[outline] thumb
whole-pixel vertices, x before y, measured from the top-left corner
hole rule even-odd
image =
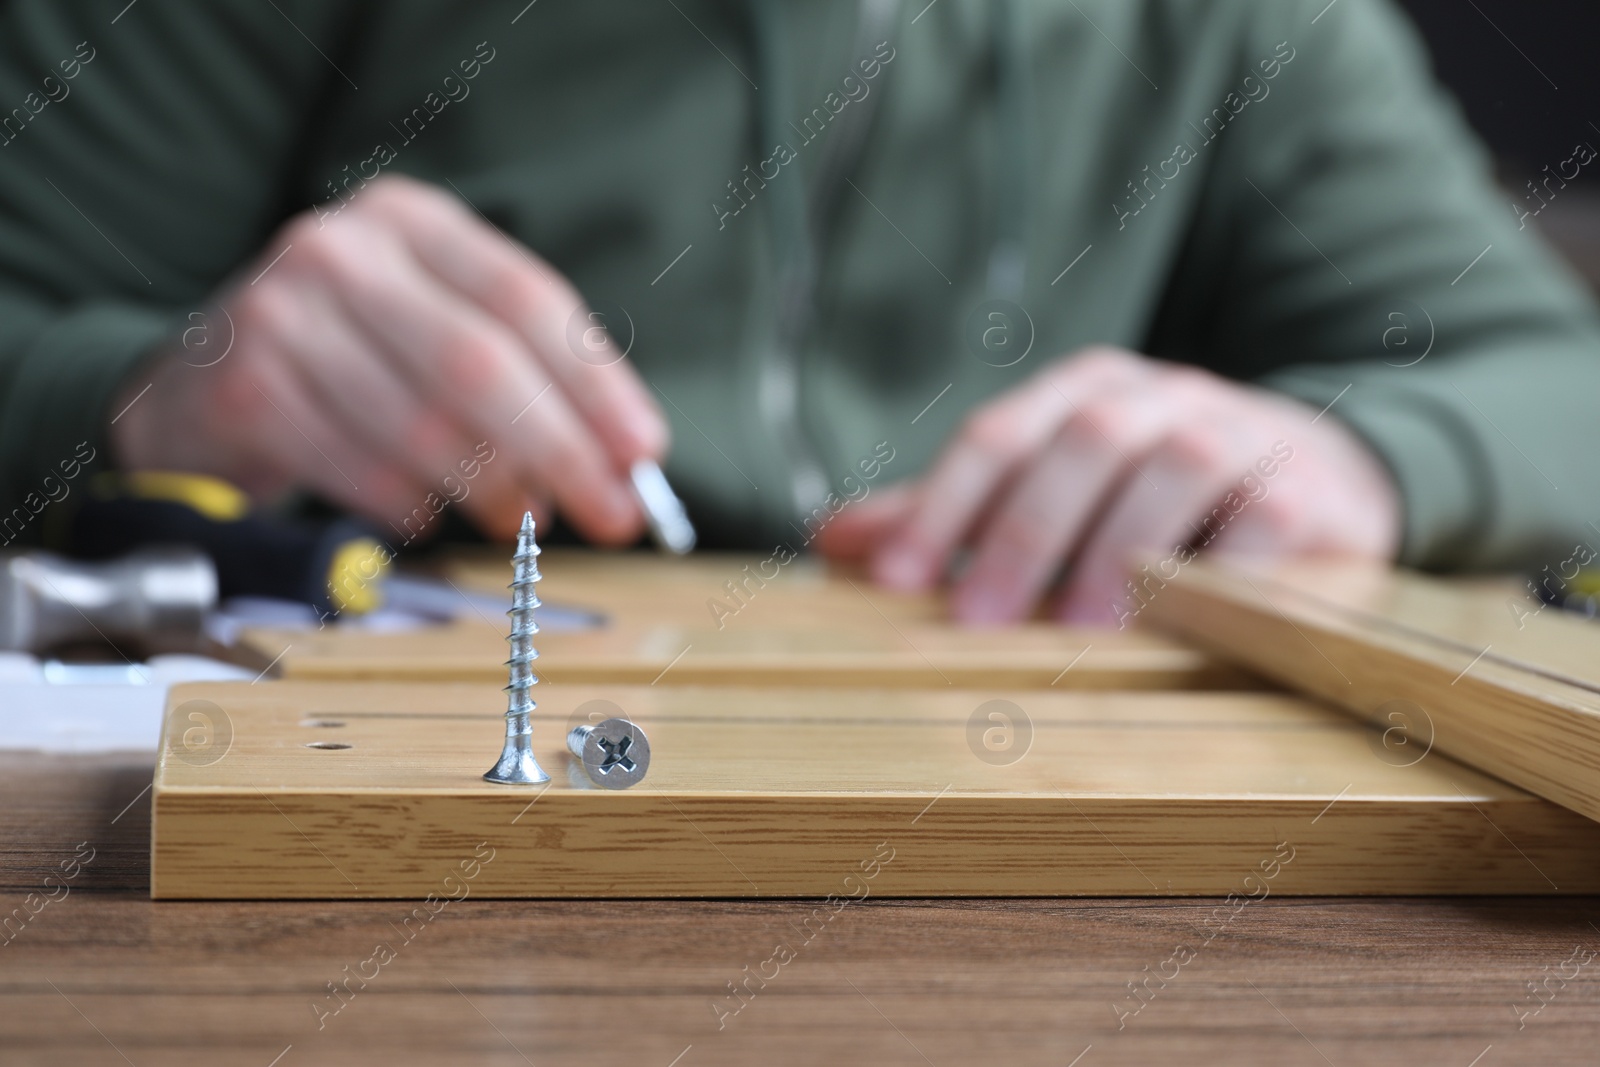
[[[912,513],[919,492],[915,487],[902,484],[883,488],[841,510],[831,522],[820,530],[813,545],[823,555],[837,562],[857,562],[868,558]]]

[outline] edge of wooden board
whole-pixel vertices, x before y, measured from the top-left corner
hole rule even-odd
[[[1258,586],[1247,594],[1238,588],[1239,577],[1197,565],[1158,591],[1146,608],[1154,621],[1218,655],[1226,656],[1294,690],[1317,696],[1374,723],[1391,712],[1424,714],[1415,743],[1430,743],[1436,750],[1594,819],[1600,819],[1600,696],[1583,688],[1490,660],[1475,661],[1471,654],[1390,630],[1364,626],[1358,616],[1319,605],[1291,589],[1272,587],[1272,599]]]
[[[882,897],[1305,895],[1346,894],[1424,895],[1593,893],[1600,889],[1600,826],[1529,798],[1451,802],[1193,799],[1181,810],[1120,798],[951,796],[862,799],[853,795],[735,796],[620,794],[599,797],[554,793],[537,802],[461,794],[198,795],[164,790],[154,800],[152,897],[167,899],[416,898],[466,892],[482,897],[737,898],[852,896],[876,865],[869,893]],[[329,797],[338,801],[339,817],[329,815]]]

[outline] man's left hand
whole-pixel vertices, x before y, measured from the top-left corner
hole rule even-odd
[[[865,559],[880,584],[913,592],[940,584],[964,549],[969,555],[952,591],[952,613],[962,622],[997,625],[1029,617],[1055,589],[1052,614],[1067,622],[1114,625],[1131,611],[1126,586],[1130,561],[1172,554],[1178,546],[1261,557],[1318,556],[1393,559],[1401,538],[1401,504],[1388,470],[1366,444],[1335,417],[1280,394],[1229,381],[1195,368],[1152,360],[1121,349],[1099,347],[1065,358],[973,412],[926,475],[911,484],[885,489],[841,512],[818,538],[818,549],[837,559]]]

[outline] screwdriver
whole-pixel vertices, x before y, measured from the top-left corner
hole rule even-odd
[[[189,545],[199,549],[215,563],[219,598],[262,597],[295,600],[312,606],[320,615],[369,613],[381,603],[380,584],[393,555],[362,523],[344,519],[323,523],[295,522],[253,510],[247,495],[223,480],[191,473],[146,471],[99,474],[90,484],[84,502],[46,542],[71,558],[93,561],[113,560],[145,546]]]

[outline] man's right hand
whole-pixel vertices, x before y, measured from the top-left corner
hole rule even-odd
[[[452,496],[445,485],[485,441],[494,450],[459,504],[487,534],[513,538],[524,509],[545,517],[552,505],[583,534],[598,542],[623,543],[639,535],[644,520],[629,490],[627,470],[637,458],[660,458],[668,443],[668,424],[642,381],[598,330],[588,331],[582,360],[569,342],[569,325],[584,306],[576,290],[550,266],[485,223],[450,194],[414,180],[387,176],[370,183],[337,216],[300,215],[220,294],[204,328],[205,345],[176,347],[129,381],[111,410],[124,412],[110,428],[113,457],[120,468],[186,470],[226,478],[260,499],[299,486],[380,522],[401,523],[428,500]]]

